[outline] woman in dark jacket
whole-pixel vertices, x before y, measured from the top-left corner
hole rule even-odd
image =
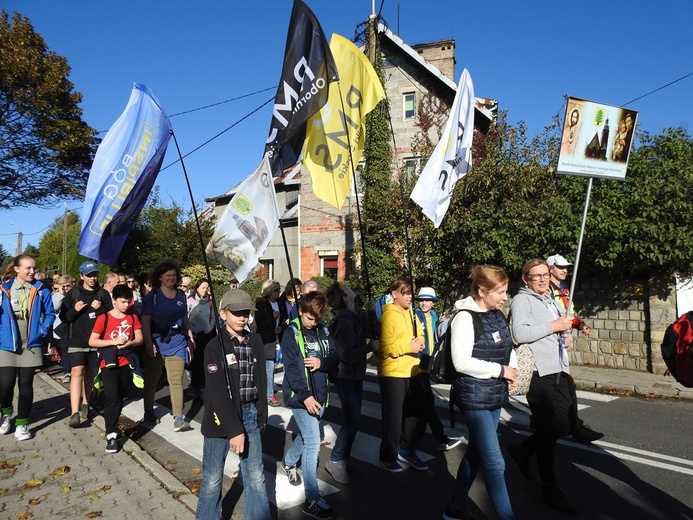
[[[267,401],[270,406],[279,406],[280,404],[276,397],[276,393],[274,390],[274,376],[276,349],[281,331],[279,303],[278,299],[281,291],[280,284],[276,281],[270,279],[263,283],[261,296],[256,301],[256,311],[255,316],[256,330],[263,342],[265,354],[265,362],[267,377]]]
[[[486,488],[497,516],[502,520],[514,520],[515,516],[511,506],[504,478],[505,465],[498,441],[497,430],[502,406],[508,401],[508,383],[517,384],[518,371],[510,365],[513,343],[507,323],[501,309],[507,298],[508,276],[500,267],[484,265],[475,268],[471,274],[471,295],[463,301],[462,310],[451,319],[451,354],[456,373],[452,389],[452,399],[464,416],[469,432],[468,448],[459,466],[453,496],[445,511],[443,519],[452,520],[469,517],[465,505],[469,490],[478,472],[483,465]]]

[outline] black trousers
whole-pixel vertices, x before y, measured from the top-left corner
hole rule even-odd
[[[382,437],[380,449],[380,458],[384,461],[391,461],[396,460],[400,448],[404,450],[414,450],[418,441],[422,438],[426,424],[426,412],[427,408],[421,373],[411,378],[379,377],[382,405]]]
[[[527,398],[535,422],[536,432],[520,444],[531,454],[536,453],[539,473],[543,485],[556,485],[555,468],[555,444],[558,439],[574,432],[580,424],[577,414],[577,403],[575,385],[572,377],[565,372],[540,376],[536,370],[533,374]]]
[[[105,368],[101,370],[101,378],[105,394],[104,415],[106,434],[114,433],[118,432],[117,425],[123,406],[123,401],[126,389],[132,384],[132,371],[129,366]]]

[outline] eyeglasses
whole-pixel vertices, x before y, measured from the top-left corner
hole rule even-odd
[[[129,284],[133,283],[136,281],[134,280],[127,280],[126,283]]]
[[[550,279],[551,274],[547,272],[547,273],[530,274],[526,275],[526,278],[533,281],[538,281],[542,279],[546,280]]]
[[[188,288],[188,285],[182,284],[179,286],[182,288]]]
[[[561,270],[567,270],[569,266],[564,266],[554,265],[555,268]]]

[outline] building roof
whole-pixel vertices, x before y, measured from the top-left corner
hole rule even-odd
[[[451,79],[444,75],[440,70],[430,63],[425,60],[413,47],[407,44],[398,36],[383,24],[379,22],[378,27],[378,32],[384,36],[395,45],[407,56],[419,66],[424,69],[446,89],[451,92],[451,97],[453,97],[458,85]],[[498,102],[492,99],[475,97],[476,103],[475,108],[478,114],[487,119],[488,123],[480,126],[487,128],[489,124],[495,120]],[[441,40],[441,42],[447,42],[451,40]]]

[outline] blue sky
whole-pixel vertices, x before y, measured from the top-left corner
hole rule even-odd
[[[142,82],[152,89],[169,115],[271,88],[267,91],[207,109],[171,118],[183,154],[197,147],[273,97],[280,74],[292,0],[241,2],[214,0],[152,2],[63,0],[5,0],[3,9],[27,16],[52,50],[68,59],[75,89],[83,94],[84,120],[99,131],[107,131],[125,107],[133,82]],[[512,123],[525,121],[531,135],[540,131],[562,109],[564,94],[620,106],[693,71],[692,3],[684,0],[667,0],[658,8],[643,0],[622,3],[586,0],[578,4],[552,0],[471,2],[459,0],[385,0],[382,13],[391,30],[409,44],[456,39],[456,82],[466,66],[473,79],[477,96],[497,99]],[[271,103],[186,159],[195,202],[224,192],[253,171],[260,161],[271,118]],[[669,126],[683,126],[691,133],[693,76],[627,106],[639,112],[638,127],[657,134]],[[356,26],[371,13],[371,0],[306,0],[329,36],[335,32],[352,39]],[[62,207],[51,210],[24,209],[0,212],[0,242],[9,253],[14,252],[18,224],[25,242],[37,245],[43,232],[62,212]],[[164,201],[174,200],[187,208],[191,205],[180,164],[161,171],[158,182]],[[175,147],[171,141],[164,166],[176,160]],[[70,201],[67,207],[81,214],[81,201]]]

